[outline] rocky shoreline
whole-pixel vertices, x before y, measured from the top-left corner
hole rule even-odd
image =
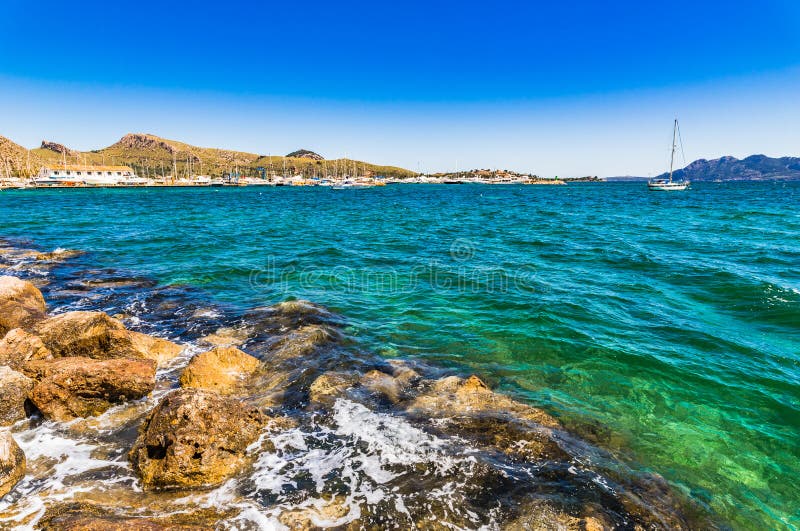
[[[599,448],[577,437],[553,415],[492,390],[479,375],[452,375],[442,369],[398,359],[388,360],[358,350],[343,331],[345,319],[310,301],[294,300],[247,311],[241,318],[201,329],[188,341],[172,341],[130,329],[125,323],[142,324],[123,314],[112,317],[98,308],[53,312],[35,283],[7,274],[0,283],[0,528],[77,529],[378,529],[395,527],[429,529],[683,529],[715,527],[659,476],[635,474]],[[58,264],[74,256],[67,252],[38,256],[8,245],[0,250],[5,263]]]

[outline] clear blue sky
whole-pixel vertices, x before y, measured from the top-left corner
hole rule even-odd
[[[667,2],[318,2],[128,2],[3,0],[0,6],[0,133],[31,148],[44,138],[82,149],[96,149],[110,144],[127,132],[148,132],[197,144],[281,155],[303,146],[330,158],[342,156],[432,170],[479,167],[505,167],[551,175],[607,175],[660,173],[664,169],[673,116],[681,118],[687,160],[733,154],[800,155],[800,1],[781,0],[709,2],[678,0]]]

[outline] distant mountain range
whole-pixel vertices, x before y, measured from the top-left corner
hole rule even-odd
[[[17,177],[30,176],[47,164],[89,164],[94,165],[111,164],[131,166],[139,176],[152,176],[176,173],[179,177],[188,173],[214,176],[238,170],[244,176],[258,176],[261,171],[273,171],[280,174],[324,175],[325,171],[361,175],[380,175],[395,178],[406,178],[416,176],[415,172],[402,168],[346,159],[327,160],[312,151],[300,150],[284,156],[272,156],[214,148],[203,148],[149,134],[133,133],[126,135],[114,144],[103,149],[81,152],[52,141],[42,141],[40,148],[27,149],[0,135],[0,178],[6,175]]]
[[[694,182],[703,181],[748,181],[771,180],[800,180],[800,157],[786,157],[774,158],[763,155],[752,155],[743,159],[727,156],[712,160],[700,159],[691,163],[684,168],[676,170],[673,175],[674,179],[687,179]],[[646,180],[648,177],[640,177],[626,176],[624,177],[607,177],[607,181],[640,180]],[[661,178],[668,178],[668,172],[657,176]]]

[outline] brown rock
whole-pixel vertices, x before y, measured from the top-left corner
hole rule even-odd
[[[306,325],[285,335],[271,348],[271,357],[275,360],[283,360],[301,358],[313,354],[316,349],[327,344],[335,343],[341,339],[339,332],[330,327],[322,325]]]
[[[183,350],[182,346],[162,338],[160,338],[137,332],[129,331],[128,334],[132,344],[132,348],[140,354],[144,358],[156,361],[157,364],[160,368],[166,365],[180,354]]]
[[[335,496],[331,501],[306,508],[288,511],[281,514],[278,518],[281,524],[287,527],[292,531],[308,531],[340,525],[345,522],[337,522],[349,514],[350,509],[344,496]]]
[[[46,309],[44,298],[39,290],[30,282],[11,276],[0,276],[0,335],[4,335],[10,330],[16,328],[27,328],[31,326],[37,321],[44,318]]]
[[[384,397],[392,403],[398,403],[401,399],[402,392],[400,383],[392,376],[376,370],[372,370],[362,376],[360,380],[361,385],[368,389],[371,393],[380,395]]]
[[[37,324],[33,330],[41,337],[44,344],[55,357],[69,357],[80,356],[98,359],[129,358],[144,358],[154,360],[162,365],[179,354],[183,348],[166,340],[127,330],[121,322],[102,312],[76,311],[54,316]]]
[[[126,359],[96,360],[83,357],[68,357],[51,360],[29,362],[26,366],[26,373],[38,380],[30,394],[30,399],[46,418],[61,421],[69,420],[79,417],[99,415],[115,404],[144,397],[153,390],[155,383],[155,364],[152,360]]]
[[[34,383],[31,379],[7,366],[0,366],[0,425],[5,426],[10,425],[21,419],[26,418],[26,411],[25,404],[29,393],[33,387]]]
[[[82,252],[77,250],[59,249],[50,252],[38,253],[35,256],[35,260],[40,261],[60,261],[68,259],[82,254]]]
[[[332,401],[339,397],[344,395],[346,390],[356,384],[359,380],[358,376],[352,373],[336,372],[328,372],[316,378],[309,388],[309,397],[310,401],[324,403]]]
[[[260,364],[258,359],[235,348],[221,347],[195,355],[184,370],[180,377],[181,387],[206,389],[226,394],[231,393],[246,377],[258,369]]]
[[[7,365],[19,371],[29,360],[52,359],[52,353],[44,345],[40,338],[20,328],[16,328],[9,331],[0,342],[0,365]]]
[[[69,357],[80,356],[101,359],[106,359],[124,357],[140,357],[134,350],[127,332],[121,322],[102,312],[74,311],[55,316],[41,322],[36,325],[34,332],[41,337],[44,344],[52,353],[56,357]]]
[[[245,328],[234,328],[224,327],[219,329],[215,332],[200,339],[201,342],[217,347],[239,347],[247,340],[251,332]]]
[[[53,518],[45,526],[40,526],[41,530],[64,531],[183,531],[206,531],[210,528],[205,526],[193,525],[174,524],[158,519],[127,517],[79,515],[69,515],[63,517]]]
[[[114,504],[108,507],[78,502],[48,504],[48,508],[38,524],[37,529],[52,531],[203,531],[215,528],[220,522],[230,519],[233,513],[227,514],[208,509],[203,509],[189,513],[182,512],[166,517],[155,517],[143,515],[141,507],[132,507],[133,500],[127,500],[128,506],[124,500],[115,500]],[[157,514],[160,510],[148,506],[148,512]]]
[[[265,418],[254,408],[234,398],[222,396],[214,392],[197,389],[178,389],[165,396],[143,423],[138,437],[129,455],[132,464],[146,488],[214,487],[236,474],[247,461],[246,448],[258,438]]]
[[[460,434],[469,435],[481,443],[490,445],[512,457],[526,460],[565,459],[570,458],[553,437],[553,430],[561,427],[556,419],[539,409],[517,402],[504,395],[493,392],[483,381],[473,375],[465,380],[455,377],[447,377],[429,384],[428,391],[416,397],[406,409],[410,414],[419,418],[431,417],[447,419],[449,429]]]
[[[602,519],[592,516],[573,516],[558,508],[549,505],[543,502],[535,502],[524,505],[521,509],[521,515],[503,526],[503,531],[525,531],[529,530],[554,531],[602,531],[614,529],[613,525],[603,523]]]
[[[25,475],[26,467],[26,462],[25,455],[16,442],[8,432],[0,432],[0,499],[10,492]]]

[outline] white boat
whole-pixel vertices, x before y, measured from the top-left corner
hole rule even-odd
[[[674,119],[673,136],[671,151],[671,157],[669,175],[668,179],[661,178],[648,181],[648,189],[651,191],[683,191],[688,189],[690,185],[689,180],[684,180],[678,181],[673,179],[674,158],[676,149],[676,139],[680,138],[679,135],[678,119]]]

